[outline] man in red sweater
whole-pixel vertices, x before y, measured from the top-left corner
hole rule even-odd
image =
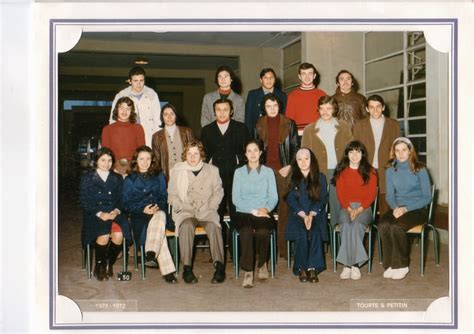
[[[327,95],[323,90],[316,88],[315,82],[318,74],[314,64],[304,62],[300,65],[298,71],[298,77],[300,80],[300,86],[292,91],[288,96],[286,111],[286,116],[291,119],[294,120],[297,126],[300,137],[304,128],[308,124],[316,121],[320,118],[317,106],[319,98]]]

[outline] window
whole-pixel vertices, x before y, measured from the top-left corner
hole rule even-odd
[[[301,41],[299,40],[283,48],[283,89],[287,94],[294,88],[299,86],[298,68],[301,63]]]
[[[426,148],[427,144],[426,131],[426,46],[423,32],[367,32],[364,39],[365,47],[365,90],[366,96],[377,94],[383,97],[386,103],[386,107],[391,117],[397,119],[400,124],[402,135],[411,139],[421,160],[426,162]]]

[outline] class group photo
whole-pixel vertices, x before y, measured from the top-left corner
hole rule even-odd
[[[422,31],[250,32],[165,32],[84,32],[74,48],[58,55],[57,178],[57,273],[58,293],[74,300],[83,312],[111,311],[115,301],[123,305],[122,312],[228,312],[232,311],[261,312],[353,312],[378,311],[382,302],[394,307],[382,311],[426,311],[431,304],[450,294],[449,194],[450,186],[448,55],[433,48]]]

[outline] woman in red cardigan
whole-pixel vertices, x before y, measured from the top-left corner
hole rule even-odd
[[[359,267],[369,259],[363,243],[366,226],[370,223],[372,218],[371,205],[374,201],[376,197],[377,185],[377,175],[374,169],[368,162],[367,156],[368,156],[365,146],[359,141],[352,141],[346,146],[343,157],[337,166],[332,181],[335,185],[338,198],[341,205],[341,210],[339,214],[339,224],[341,228],[341,246],[337,255],[337,261],[343,264],[344,268],[340,276],[341,279],[352,279],[357,280],[361,278]]]

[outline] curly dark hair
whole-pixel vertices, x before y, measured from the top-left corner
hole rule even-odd
[[[310,155],[310,169],[308,174],[305,178],[298,165],[296,155],[292,158],[290,173],[288,177],[289,181],[287,191],[284,197],[285,199],[290,191],[295,190],[299,196],[299,187],[301,182],[305,181],[307,185],[307,189],[309,198],[314,201],[320,201],[320,188],[319,175],[320,173],[318,160],[314,154],[310,149],[302,146],[299,150],[305,149],[309,151]]]
[[[151,163],[149,169],[144,174],[148,176],[156,175],[160,173],[162,171],[160,165],[157,160],[151,148],[145,145],[141,146],[139,146],[136,150],[131,161],[130,166],[130,172],[135,173],[140,173],[137,162],[138,157],[140,153],[145,152],[149,153],[151,156]]]
[[[372,173],[374,173],[374,169],[368,161],[368,155],[367,150],[363,143],[357,140],[353,140],[347,144],[344,151],[343,158],[339,162],[336,167],[331,183],[335,186],[339,177],[343,171],[350,166],[350,162],[348,154],[352,151],[357,151],[361,152],[362,157],[359,166],[358,171],[361,176],[363,180],[364,184],[368,184],[370,178]]]
[[[279,110],[279,114],[281,114],[283,111],[283,105],[279,98],[275,95],[273,93],[269,93],[264,96],[264,97],[261,104],[262,114],[263,115],[267,115],[265,107],[266,102],[269,100],[273,101],[278,103]]]

